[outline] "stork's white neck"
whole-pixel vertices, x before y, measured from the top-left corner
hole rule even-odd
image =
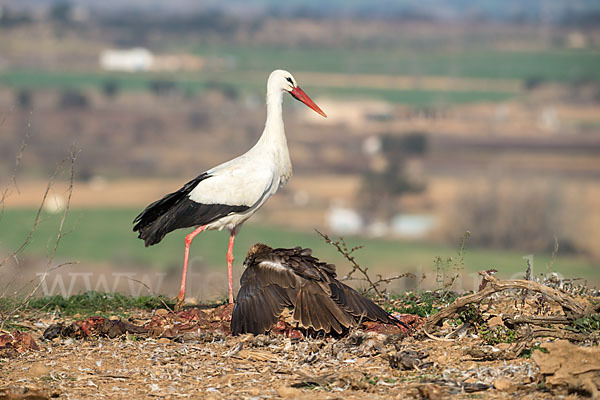
[[[282,111],[283,91],[278,87],[268,86],[266,102],[267,106],[267,114],[265,128],[256,146],[260,149],[264,156],[270,155],[276,163],[276,167],[280,172],[281,176],[286,180],[291,176],[291,163],[288,150],[283,121]]]
[[[267,95],[266,99],[267,111],[267,116],[265,128],[265,133],[268,131],[274,133],[279,133],[284,135],[283,119],[282,114],[283,90],[276,88],[268,87]]]

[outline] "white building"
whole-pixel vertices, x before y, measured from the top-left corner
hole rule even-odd
[[[133,48],[131,49],[108,49],[103,51],[100,56],[100,65],[102,69],[109,71],[122,71],[131,72],[146,71],[151,70],[155,61],[155,56],[148,50],[144,48]]]
[[[327,212],[326,219],[327,224],[334,234],[360,234],[364,226],[362,218],[356,210],[349,208],[337,206],[331,206]]]

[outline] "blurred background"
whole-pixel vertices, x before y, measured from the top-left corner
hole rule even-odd
[[[284,120],[295,174],[288,185],[274,197],[244,227],[236,242],[236,287],[247,248],[256,241],[282,247],[311,246],[318,257],[337,264],[340,276],[349,270],[349,264],[313,230],[344,237],[350,246],[364,245],[354,255],[374,276],[412,271],[417,277],[394,282],[394,290],[435,287],[449,275],[457,276],[455,289],[470,289],[477,285],[476,271],[495,267],[502,278],[523,275],[529,259],[535,276],[555,271],[564,276],[600,283],[600,3],[594,0],[466,0],[312,1],[162,1],[154,0],[102,1],[0,0],[0,181],[1,185],[0,254],[3,260],[0,294],[10,294],[36,282],[48,265],[59,266],[42,285],[43,294],[67,294],[89,289],[147,292],[134,279],[161,293],[175,295],[181,270],[184,231],[172,233],[158,245],[147,249],[131,230],[133,219],[145,206],[209,168],[243,153],[257,141],[265,122],[265,79],[274,68],[287,69],[330,118],[323,119],[290,97],[284,100]],[[225,293],[227,232],[208,232],[194,241],[188,294],[199,299],[221,298]],[[72,195],[56,256],[51,258],[63,212],[69,201],[69,163],[60,164],[72,147],[78,149]],[[58,173],[42,206],[39,223],[32,229],[47,186],[58,165]],[[465,231],[470,232],[463,255],[458,254]]]

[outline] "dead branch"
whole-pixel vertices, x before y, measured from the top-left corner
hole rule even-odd
[[[401,274],[386,278],[383,278],[381,274],[377,275],[378,279],[373,283],[378,286],[381,284],[390,284],[392,281],[408,277],[413,278],[417,277],[413,273],[409,272],[406,272]]]
[[[534,281],[520,280],[500,280],[483,271],[479,273],[487,283],[486,287],[482,290],[476,293],[456,299],[452,304],[438,313],[428,318],[423,327],[425,331],[429,331],[445,319],[457,312],[466,305],[480,302],[494,293],[510,289],[524,289],[543,294],[560,305],[569,320],[573,320],[587,312],[586,306],[576,301],[572,296],[549,287],[540,284]]]
[[[535,328],[530,333],[531,337],[535,338],[540,337],[550,337],[567,340],[580,342],[590,339],[590,334],[586,333],[578,333],[566,330],[553,328]]]
[[[530,260],[531,259],[527,258],[527,268],[525,276],[525,280],[527,281],[531,280],[531,265]],[[528,293],[527,289],[523,289],[525,290],[522,290],[521,301],[521,308],[525,308],[525,304]]]
[[[63,211],[56,238],[55,239],[53,248],[47,258],[47,263],[46,268],[42,277],[33,289],[12,311],[9,315],[15,314],[23,307],[28,304],[28,301],[35,295],[50,272],[58,267],[52,268],[56,252],[63,235],[64,224],[70,207],[73,189],[74,179],[75,164],[77,157],[78,151],[72,149],[68,158],[66,158],[59,164],[51,177],[44,193],[40,207],[38,209],[34,223],[27,237],[20,247],[0,263],[0,267],[9,259],[15,257],[25,249],[30,242],[39,224],[44,203],[53,184],[55,179],[61,170],[63,164],[68,160],[70,161],[70,173],[69,186],[67,190],[67,196],[66,205]],[[3,318],[0,324],[0,330],[4,325],[6,319]],[[73,263],[64,263],[59,266],[69,265]]]
[[[386,289],[380,289],[380,285],[384,284],[388,284],[395,280],[407,277],[415,277],[415,275],[409,272],[387,278],[383,278],[381,275],[377,275],[378,279],[374,281],[367,273],[368,269],[360,266],[352,254],[355,251],[363,247],[359,246],[348,248],[343,238],[337,241],[333,241],[329,236],[315,229],[316,232],[324,239],[327,244],[330,244],[336,248],[338,252],[344,256],[352,265],[352,269],[341,281],[357,280],[366,282],[379,298],[385,299]],[[353,276],[357,271],[362,274],[363,278],[354,278]]]
[[[54,184],[55,179],[60,172],[62,168],[63,163],[61,162],[50,177],[42,198],[40,205],[38,208],[34,221],[28,234],[21,245],[17,249],[7,256],[4,260],[0,261],[0,267],[4,265],[9,259],[16,258],[29,244],[41,220],[42,211],[47,198],[50,191]]]
[[[517,315],[506,315],[502,317],[505,325],[510,326],[521,324],[543,325],[552,324],[568,324],[572,320],[565,316],[539,316]]]
[[[348,249],[346,244],[342,237],[339,241],[332,241],[327,234],[322,233],[315,229],[316,232],[324,239],[326,243],[334,246],[352,265],[352,270],[347,274],[345,279],[341,280],[350,280],[354,272],[358,271],[364,276],[363,280],[367,282],[373,290],[374,290],[378,297],[383,298],[384,294],[374,283],[370,278],[367,272],[368,268],[363,268],[357,263],[355,259],[351,254],[361,247],[355,247],[351,249]]]
[[[15,164],[11,176],[10,181],[19,194],[19,190],[17,182],[17,175],[22,158],[28,143],[30,136],[29,130],[24,136],[20,149],[15,159]],[[0,200],[0,219],[4,212],[6,200],[10,194],[10,183],[3,191]],[[4,121],[2,119],[2,124]],[[0,126],[2,125],[0,122]]]
[[[51,269],[58,246],[62,238],[65,220],[70,208],[71,201],[73,190],[74,176],[75,164],[77,157],[78,151],[71,149],[70,157],[70,174],[69,185],[67,191],[68,194],[65,207],[63,211],[53,249],[48,257],[46,269],[42,277],[36,286],[26,297],[23,302],[25,305],[29,300],[37,291],[47,276]]]
[[[129,277],[126,279],[128,279],[135,282],[140,284],[146,288],[150,294],[154,296],[156,294],[155,293],[150,286],[149,286],[145,283],[139,280],[134,278]],[[175,312],[169,305],[165,303],[162,298],[158,297],[165,309],[171,312]]]

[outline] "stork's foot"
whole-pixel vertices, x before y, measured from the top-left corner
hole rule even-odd
[[[174,307],[174,311],[177,312],[182,310],[184,301],[184,298],[177,297],[173,300],[176,300],[176,303]]]

